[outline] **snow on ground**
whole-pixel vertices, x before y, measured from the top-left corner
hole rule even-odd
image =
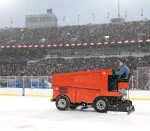
[[[13,97],[5,96],[0,96],[0,131],[55,131],[91,131],[96,130],[100,131],[103,130],[108,131],[106,130],[117,131],[141,131],[139,130],[149,131],[150,125],[150,101],[133,101],[133,105],[135,106],[135,112],[131,113],[130,115],[114,114],[98,113],[91,109],[92,111],[87,110],[87,111],[72,110],[66,111],[60,111],[55,107],[55,103],[54,102],[50,102],[50,98],[36,97],[17,97],[11,96]]]

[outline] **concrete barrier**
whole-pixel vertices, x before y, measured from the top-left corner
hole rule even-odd
[[[25,89],[25,96],[38,96],[41,97],[39,96],[43,97],[41,96],[46,97],[52,97],[53,91],[53,89]]]
[[[132,90],[130,91],[129,92],[129,98],[133,100],[150,100],[150,91],[148,90],[149,91],[143,90]],[[128,93],[127,92],[127,94],[128,94]],[[127,95],[127,97],[128,97],[128,96]]]
[[[26,88],[25,91],[25,96],[30,96],[45,97],[52,97],[53,91],[53,89],[34,89]],[[144,91],[138,90],[134,91],[136,90],[133,90],[129,91],[129,98],[132,100],[150,100],[150,91]],[[0,96],[22,96],[22,90],[23,92],[22,88],[0,88]],[[128,99],[128,96],[127,97]]]
[[[8,96],[6,95],[15,96],[22,96],[22,88],[0,88],[0,95],[5,95]]]
[[[24,93],[25,96],[37,96],[41,97],[39,96],[44,97],[52,97],[52,94],[53,90],[51,89],[35,89],[25,88]],[[0,96],[23,96],[23,89],[21,88],[0,88]]]

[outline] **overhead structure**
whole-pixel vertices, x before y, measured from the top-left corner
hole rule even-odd
[[[113,18],[110,20],[111,24],[123,24],[125,21],[125,19],[120,17],[120,0],[118,0],[118,18]]]
[[[58,19],[56,15],[54,13],[53,15],[52,9],[47,9],[47,14],[43,14],[31,15],[26,15],[25,20],[25,27],[28,28],[33,28],[48,27],[57,27],[57,23]]]

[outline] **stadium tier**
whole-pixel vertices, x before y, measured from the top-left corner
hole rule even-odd
[[[131,69],[132,75],[132,89],[137,88],[138,83],[138,88],[145,89],[149,89],[148,84],[149,74],[144,77],[143,78],[141,74],[146,71],[150,72],[150,54],[149,56],[150,48],[150,21],[145,22],[127,22],[120,25],[105,24],[88,26],[85,25],[81,26],[67,26],[59,28],[58,27],[46,28],[37,28],[33,29],[25,28],[21,29],[17,28],[1,29],[0,32],[0,76],[51,76],[55,73],[71,72],[75,72],[89,70],[94,70],[110,68],[117,70],[117,64],[116,62],[119,57],[125,57],[127,66]],[[38,83],[33,83],[30,80],[29,87],[36,85],[39,87],[40,80]],[[17,81],[19,83],[15,82],[15,86],[21,87],[21,81]],[[138,67],[140,67],[148,67],[143,71]],[[6,83],[1,82],[1,86],[6,85]],[[10,85],[8,81],[9,80],[7,77],[7,85]],[[138,55],[133,56],[132,53],[136,53]],[[137,74],[139,78],[139,82],[137,82]]]

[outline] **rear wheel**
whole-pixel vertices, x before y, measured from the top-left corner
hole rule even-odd
[[[56,102],[55,102],[57,109],[62,111],[67,110],[70,106],[70,100],[65,96],[58,96],[60,97],[56,98]]]
[[[107,112],[107,111],[109,104],[109,100],[108,102],[107,98],[96,98],[94,101],[93,105],[95,110],[98,112],[102,113]]]

